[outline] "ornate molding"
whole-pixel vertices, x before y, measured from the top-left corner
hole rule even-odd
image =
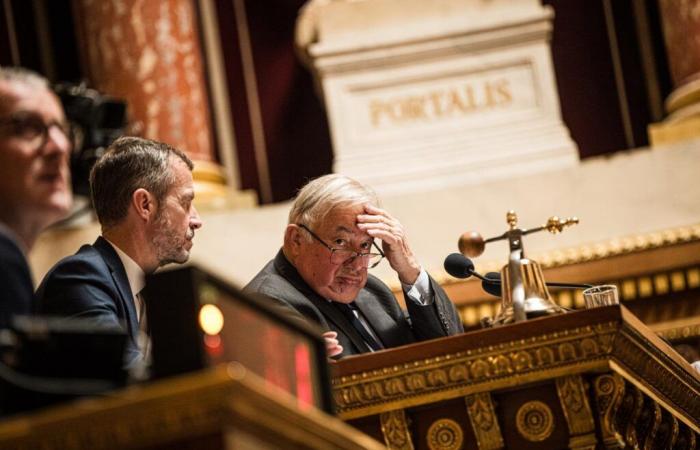
[[[574,375],[570,376],[562,377],[556,379],[556,384],[557,392],[567,423],[570,436],[570,448],[592,448],[596,445],[595,430],[595,426],[592,411],[588,399],[587,390],[581,375]]]
[[[594,384],[594,389],[598,408],[600,427],[600,432],[602,436],[605,447],[609,449],[621,449],[625,448],[625,443],[623,437],[618,431],[615,417],[624,395],[625,387],[623,378],[617,374],[606,374],[596,377]]]
[[[672,228],[654,232],[634,234],[610,239],[605,241],[550,251],[531,255],[531,259],[538,261],[543,269],[548,269],[594,261],[602,260],[608,258],[647,251],[659,248],[700,241],[700,223],[691,225]],[[430,272],[440,284],[447,285],[462,282],[444,273],[444,269],[440,268]],[[503,261],[484,261],[478,265],[482,272],[497,270],[503,265]]]
[[[470,395],[465,398],[469,419],[474,432],[479,450],[496,450],[504,448],[504,443],[498,420],[490,393],[486,392]]]
[[[596,284],[616,284],[619,288],[620,301],[627,302],[646,299],[695,290],[700,287],[700,265],[696,264],[689,266],[664,270],[633,276],[628,276],[595,281]],[[477,325],[483,316],[494,316],[500,310],[501,300],[493,297],[476,302],[467,302],[458,305],[460,315],[465,325]],[[700,320],[695,323],[687,323],[673,328],[667,327],[659,330],[659,334],[668,339],[683,339],[695,336],[700,336]],[[584,301],[581,293],[568,290],[560,290],[549,293],[556,304],[566,308],[584,309]],[[693,309],[685,310],[682,316],[673,316],[666,319],[679,321],[693,317],[700,317],[700,306]],[[643,318],[645,322],[657,320],[656,317]],[[653,324],[649,326],[654,328]]]
[[[393,450],[412,450],[414,449],[409,427],[409,423],[407,418],[403,409],[381,412],[380,417],[381,427],[385,442],[388,447]]]
[[[686,419],[691,420],[700,418],[700,403],[694,400],[700,393],[697,380],[692,373],[679,367],[678,363],[667,354],[660,350],[653,352],[653,358],[644,348],[649,348],[648,338],[631,327],[623,327],[622,332],[623,339],[616,339],[615,347],[612,355],[616,361],[628,370],[630,374],[634,374],[635,379],[653,394],[654,400],[665,405],[673,405],[685,414]],[[674,373],[676,376],[658,376],[662,373]],[[672,372],[668,370],[670,368],[678,369]],[[653,384],[648,381],[653,379]]]
[[[344,418],[360,417],[391,407],[402,407],[412,404],[424,403],[437,397],[452,398],[473,392],[489,390],[499,387],[551,377],[551,370],[580,371],[578,365],[587,362],[600,363],[602,358],[612,352],[613,336],[617,326],[616,321],[592,326],[586,326],[503,343],[498,345],[440,356],[332,379],[334,397],[338,412]]]

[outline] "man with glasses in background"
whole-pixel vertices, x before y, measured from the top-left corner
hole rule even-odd
[[[59,100],[49,87],[47,80],[33,72],[19,68],[0,67],[0,284],[2,291],[0,298],[0,329],[7,328],[13,315],[30,313],[33,296],[33,285],[30,271],[26,261],[26,254],[32,247],[41,231],[67,213],[72,203],[68,162],[71,147],[65,115]]]
[[[323,327],[328,356],[345,356],[375,351],[459,333],[463,328],[456,309],[440,286],[420,266],[409,247],[402,224],[378,206],[378,198],[369,188],[350,178],[334,174],[313,180],[300,190],[290,212],[282,249],[243,290],[262,294],[287,307],[290,312]],[[406,314],[389,288],[377,278],[368,274],[384,257],[401,280],[408,310]],[[381,240],[381,248],[376,244],[375,239]]]

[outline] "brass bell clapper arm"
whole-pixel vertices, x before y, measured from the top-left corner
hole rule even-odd
[[[496,326],[513,322],[518,322],[534,317],[566,311],[551,300],[540,266],[536,262],[525,257],[523,245],[523,236],[545,230],[553,234],[561,233],[565,228],[580,223],[576,217],[562,219],[556,216],[550,217],[546,223],[539,227],[528,229],[517,228],[518,216],[513,210],[507,212],[506,220],[510,228],[501,235],[484,240],[478,232],[471,231],[463,233],[460,237],[458,244],[460,252],[467,257],[476,257],[482,254],[487,243],[508,239],[509,245],[509,256],[508,263],[501,269],[502,291],[502,301],[501,308],[497,316],[493,319],[492,324]]]

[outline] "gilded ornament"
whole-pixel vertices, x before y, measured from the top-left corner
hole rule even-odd
[[[404,409],[382,412],[380,418],[381,427],[385,442],[388,448],[399,450],[413,450],[413,444],[408,426],[408,422]]]
[[[554,417],[552,412],[548,405],[540,401],[529,401],[521,406],[516,414],[516,427],[520,435],[524,438],[532,442],[540,442],[546,440],[552,433],[554,429]]]
[[[449,419],[438,419],[428,429],[426,438],[428,447],[432,450],[458,450],[462,448],[463,440],[463,432],[459,424],[453,420]]]
[[[504,447],[503,439],[490,393],[486,392],[470,395],[465,398],[469,419],[480,450],[496,450]]]
[[[594,432],[594,424],[592,412],[589,404],[585,386],[582,377],[578,375],[557,378],[556,383],[557,391],[568,426],[571,435],[580,435]]]
[[[609,448],[625,448],[624,439],[618,431],[615,421],[615,416],[622,401],[625,390],[625,383],[621,376],[617,374],[606,374],[598,376],[595,380],[594,385],[595,394],[597,401],[601,433],[604,444]]]

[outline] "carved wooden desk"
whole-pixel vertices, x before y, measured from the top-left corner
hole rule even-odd
[[[0,421],[0,449],[5,450],[103,450],[150,449],[154,450],[285,449],[379,449],[385,447],[339,420],[311,407],[301,407],[291,396],[280,390],[271,390],[258,377],[236,364],[224,365],[179,377],[125,389],[106,398],[83,400]]]
[[[700,377],[681,357],[622,306],[611,306],[538,319],[342,360],[334,366],[333,393],[340,417],[393,448],[410,449],[587,449],[602,448],[691,449],[700,447]]]

